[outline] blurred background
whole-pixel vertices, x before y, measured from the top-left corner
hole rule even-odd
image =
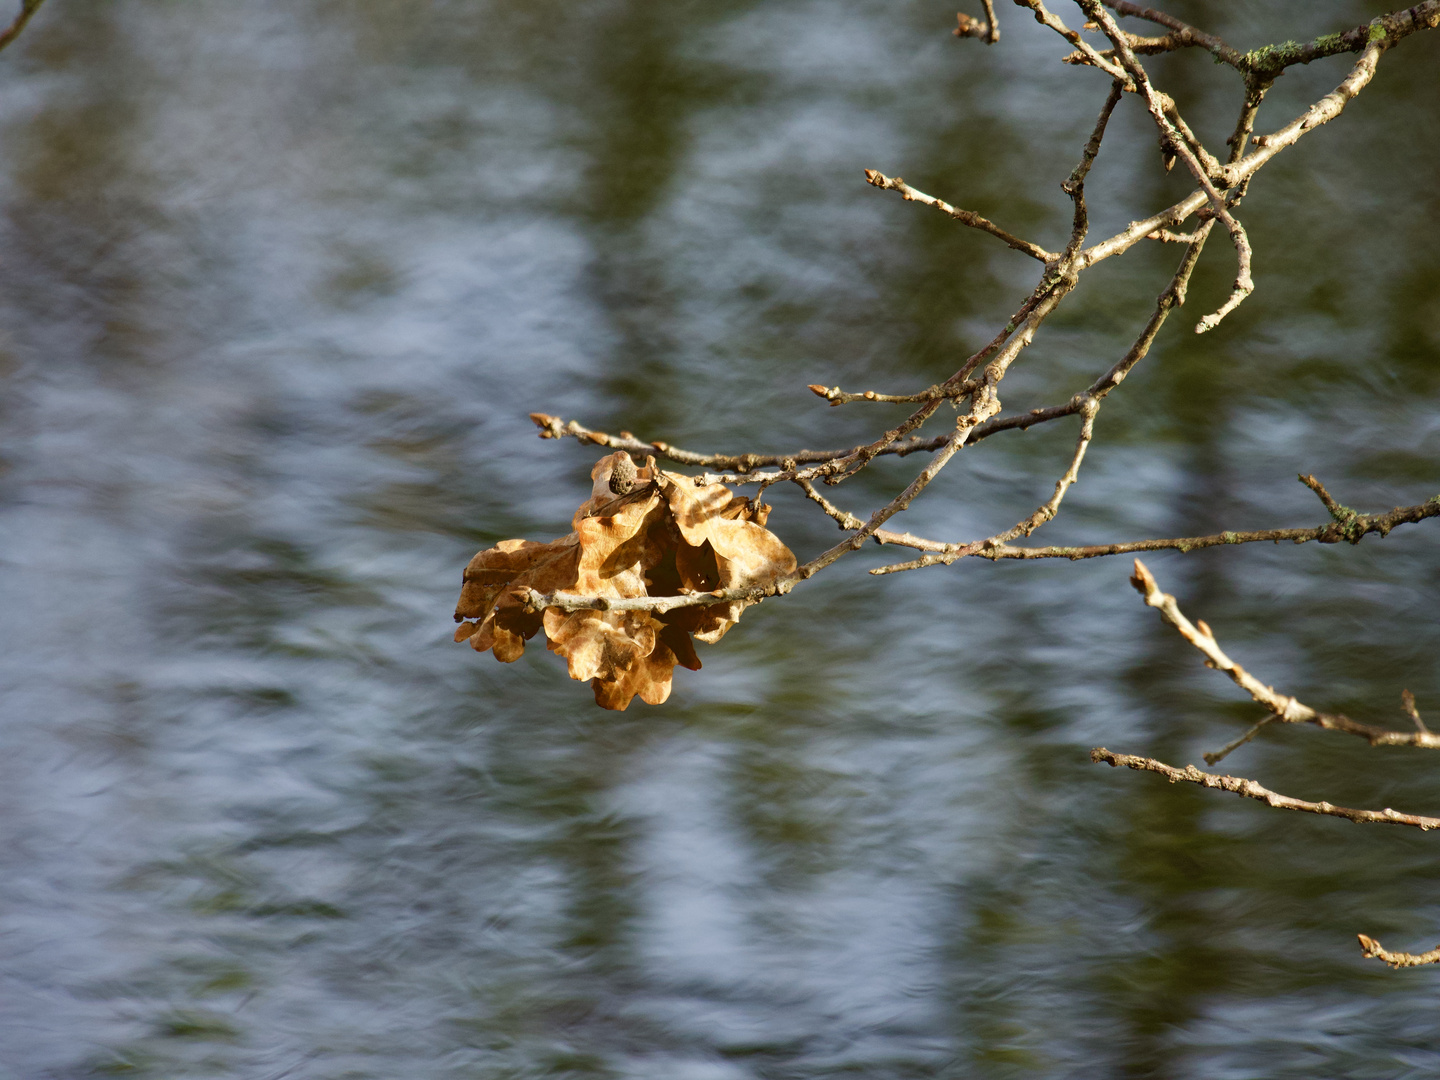
[[[1320,819],[1088,764],[1090,746],[1196,763],[1262,713],[1139,602],[1122,558],[1058,565],[978,562],[879,579],[863,571],[906,554],[874,547],[746,618],[660,706],[606,714],[541,646],[508,667],[450,641],[461,568],[479,546],[567,533],[597,449],[534,439],[532,409],[702,450],[848,446],[903,415],[895,406],[825,408],[806,383],[907,392],[947,376],[1032,288],[1037,266],[993,240],[863,183],[875,167],[1057,249],[1070,219],[1061,190],[1109,86],[1102,74],[1059,65],[1065,43],[1006,5],[998,47],[953,39],[954,0],[471,0],[50,0],[0,66],[0,1077],[415,1078],[1403,1077],[1440,1073],[1439,971],[1392,972],[1359,956],[1356,932],[1417,951],[1440,941],[1440,839]],[[1294,477],[1313,470],[1347,504],[1369,510],[1422,501],[1440,490],[1440,32],[1407,38],[1345,114],[1264,169],[1244,204],[1259,290],[1213,334],[1189,332],[1228,292],[1234,256],[1219,236],[1149,359],[1107,404],[1081,481],[1036,543],[1083,543],[1324,522],[1323,507]],[[1403,728],[1401,688],[1440,722],[1440,535],[1431,521],[1355,547],[1253,547],[1151,557],[1158,579],[1253,672],[1312,705]],[[1063,401],[1121,355],[1181,255],[1154,243],[1088,274],[1004,385],[1010,410]],[[1440,813],[1434,757],[1308,728],[1270,729],[1222,767],[1297,797]],[[966,450],[900,524],[960,541],[1009,525],[1048,497],[1074,442],[1069,420]],[[1097,237],[1188,192],[1183,169],[1164,175],[1149,119],[1125,100],[1089,184]],[[1244,48],[1346,28],[1388,9],[1372,2],[1212,6],[1185,0],[1167,6]],[[1217,152],[1241,96],[1234,75],[1197,51],[1150,65]],[[1275,87],[1257,130],[1273,130],[1341,80],[1350,58],[1291,69]],[[771,526],[805,559],[838,538],[833,522],[776,488]],[[886,460],[832,494],[858,514],[891,497],[922,463]]]

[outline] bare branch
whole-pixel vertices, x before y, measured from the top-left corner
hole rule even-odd
[[[1122,231],[1082,251],[1078,260],[1078,269],[1087,269],[1108,258],[1123,253],[1139,241],[1160,230],[1179,225],[1207,203],[1208,197],[1204,191],[1195,191],[1184,199],[1163,210],[1144,219],[1132,222]]]
[[[1167,243],[1176,243],[1193,244],[1197,238],[1195,233],[1176,233],[1167,229],[1159,229],[1147,235],[1146,239],[1152,239]]]
[[[1201,755],[1207,764],[1213,766],[1223,759],[1236,749],[1252,741],[1262,728],[1277,720],[1277,716],[1272,714],[1263,718],[1255,724],[1242,735],[1224,746],[1218,752],[1208,752]]]
[[[989,45],[997,44],[1000,38],[1000,30],[992,0],[981,0],[989,25],[986,40]]]
[[[970,438],[971,445],[1002,430],[1025,430],[1038,424],[1082,411],[1086,399],[1102,399],[1123,381],[1128,374],[1147,354],[1171,310],[1184,304],[1188,289],[1188,283],[1214,221],[1206,221],[1196,232],[1171,282],[1157,298],[1156,307],[1146,325],[1124,357],[1087,388],[1063,405],[1034,409],[1027,413],[991,420],[977,428]]]
[[[1337,87],[1292,122],[1271,135],[1254,137],[1253,142],[1259,150],[1224,168],[1223,184],[1233,187],[1252,175],[1279,151],[1293,144],[1305,134],[1337,117],[1345,107],[1373,78],[1380,55],[1411,33],[1440,26],[1440,0],[1428,0],[1411,8],[1372,20],[1367,27],[1367,43],[1349,74]]]
[[[1080,410],[1083,420],[1076,446],[1066,471],[1057,482],[1052,497],[1028,517],[1003,533],[991,538],[991,544],[1002,544],[1021,535],[1029,536],[1039,527],[1053,519],[1066,492],[1078,479],[1078,474],[1094,432],[1094,422],[1100,406],[1099,398],[1087,395]]]
[[[1253,76],[1246,76],[1246,96],[1233,133],[1226,141],[1231,148],[1227,164],[1234,164],[1243,156],[1248,148],[1258,110],[1272,84],[1272,80],[1258,78]],[[1236,190],[1243,193],[1245,181]]]
[[[889,503],[875,512],[867,522],[846,539],[800,567],[798,572],[801,577],[807,578],[852,551],[859,549],[869,537],[875,534],[883,523],[895,514],[903,511],[925,488],[963,445],[970,429],[968,416],[959,418],[955,428],[947,437],[947,443],[905,489]]]
[[[1011,530],[968,545],[929,545],[930,554],[918,560],[870,571],[879,574],[919,568],[941,562],[948,564],[965,555],[1002,550],[1006,542],[1019,535],[1028,535],[1041,524],[1052,519],[1066,491],[1075,481],[1093,432],[1094,418],[1104,397],[1124,380],[1127,374],[1147,353],[1170,310],[1183,304],[1188,283],[1212,223],[1207,221],[1198,232],[1196,240],[1187,251],[1170,283],[1157,299],[1156,308],[1146,326],[1124,357],[1085,391],[1074,396],[1068,404],[1050,409],[1037,409],[1024,416],[988,421],[974,429],[970,440],[1008,428],[1022,429],[1064,415],[1081,414],[1084,418],[1076,450],[1067,471],[1057,483],[1052,499]],[[1097,133],[1101,130],[1105,117],[1103,113]]]
[[[866,181],[879,188],[899,192],[906,201],[915,201],[934,208],[968,226],[988,233],[1000,239],[1010,247],[1044,263],[1052,262],[1057,256],[1037,245],[1014,236],[979,214],[954,207],[944,201],[924,193],[910,186],[900,177],[890,178],[874,169],[865,169]]]
[[[1362,934],[1357,934],[1358,939],[1365,957],[1379,959],[1394,968],[1421,966],[1440,962],[1440,947],[1422,954],[1414,954],[1402,952],[1392,952],[1385,949],[1377,940]]]
[[[45,0],[23,0],[21,9],[12,22],[0,35],[0,49],[4,49],[21,34],[30,20],[42,5]]]
[[[1324,802],[1308,802],[1276,793],[1251,780],[1238,777],[1205,773],[1192,765],[1180,769],[1154,759],[1133,755],[1113,753],[1103,747],[1090,750],[1092,763],[1107,763],[1113,767],[1124,766],[1137,770],[1158,773],[1172,782],[1188,782],[1262,801],[1272,807],[1346,819],[1359,823],[1386,823],[1412,826],[1427,831],[1440,827],[1440,818],[1403,813],[1387,808],[1379,811],[1347,808]]]
[[[1254,284],[1251,272],[1252,252],[1245,230],[1229,211],[1224,198],[1211,181],[1211,174],[1219,169],[1213,158],[1203,162],[1196,150],[1204,150],[1183,122],[1170,99],[1162,100],[1113,19],[1098,0],[1077,0],[1081,7],[1101,28],[1111,40],[1122,65],[1134,81],[1166,143],[1185,163],[1205,193],[1216,216],[1228,230],[1237,255],[1237,272],[1230,297],[1216,312],[1200,320],[1195,329],[1195,333],[1204,333],[1215,327],[1253,291]]]
[[[966,398],[978,388],[981,383],[965,380],[957,384],[939,384],[917,393],[905,395],[894,395],[867,391],[855,393],[844,392],[838,387],[828,388],[820,384],[809,384],[807,388],[834,406],[860,401],[887,403],[913,403]]]
[[[530,418],[540,430],[539,437],[543,439],[573,437],[580,441],[641,455],[652,454],[686,465],[740,470],[748,474],[759,467],[832,462],[845,459],[858,453],[861,447],[823,451],[802,450],[781,454],[746,454],[734,455],[687,451],[661,441],[645,442],[626,432],[614,435],[588,428],[573,420],[565,422],[561,418],[542,413],[530,413]],[[913,439],[905,442],[894,442],[875,451],[876,455],[906,456],[912,453],[937,449],[941,441]],[[747,477],[742,479],[726,477],[724,482],[754,482],[758,478]],[[777,475],[775,479],[787,479]]]
[[[1111,60],[1103,56],[1081,38],[1079,33],[1070,29],[1057,17],[1046,8],[1042,0],[1015,0],[1016,5],[1028,8],[1034,13],[1036,21],[1054,30],[1081,53],[1089,64],[1104,71],[1112,77],[1129,86],[1130,81],[1121,67]]]
[[[1334,499],[1321,482],[1311,474],[1298,474],[1298,480],[1314,491],[1334,519],[1343,524],[1347,524],[1357,516],[1356,512],[1344,506]]]
[[[899,495],[873,513],[867,523],[847,538],[800,567],[797,574],[806,579],[850,552],[857,550],[895,514],[903,512],[965,444],[971,431],[1001,410],[997,388],[1012,363],[1033,340],[1038,327],[1077,283],[1073,270],[1047,265],[1046,275],[1022,307],[1023,322],[1012,320],[985,350],[973,357],[950,379],[952,383],[969,376],[980,357],[1003,341],[986,365],[981,386],[973,392],[969,412],[957,418],[954,429],[944,439],[932,460]],[[938,403],[928,403],[906,423],[919,424],[938,407]],[[863,453],[856,456],[860,463],[847,475],[852,475],[869,461]],[[839,482],[839,477],[826,482]]]
[[[1202,31],[1170,15],[1124,0],[1105,0],[1106,5],[1121,15],[1137,17],[1166,27],[1171,33],[1166,40],[1173,40],[1176,44],[1170,47],[1197,46],[1208,50],[1219,60],[1243,71],[1244,57],[1236,50],[1217,37]]]
[[[845,449],[774,454],[704,454],[638,439],[627,431],[613,436],[544,414],[531,414],[543,437],[562,437],[729,472],[700,479],[731,484],[793,482],[850,535],[785,578],[760,590],[636,600],[629,605],[659,610],[721,602],[750,602],[783,592],[869,540],[924,551],[921,559],[871,571],[882,574],[978,555],[985,558],[1086,558],[1135,551],[1194,548],[1261,541],[1357,542],[1371,531],[1385,536],[1396,525],[1440,515],[1440,498],[1381,514],[1362,515],[1334,501],[1314,478],[1305,478],[1325,503],[1332,522],[1312,529],[1280,529],[1080,547],[1015,547],[1008,542],[1051,521],[1080,471],[1101,402],[1147,354],[1170,310],[1183,304],[1192,271],[1215,221],[1223,222],[1238,253],[1235,286],[1226,304],[1195,327],[1201,333],[1215,325],[1252,291],[1250,240],[1229,209],[1239,202],[1256,171],[1276,153],[1337,114],[1370,80],[1380,53],[1410,32],[1440,24],[1440,0],[1374,20],[1367,26],[1362,54],[1342,85],[1272,137],[1255,139],[1258,151],[1246,155],[1247,140],[1265,90],[1284,65],[1363,46],[1354,30],[1304,47],[1274,47],[1241,56],[1223,42],[1169,16],[1119,0],[1106,0],[1116,11],[1158,22],[1170,32],[1163,38],[1144,39],[1122,31],[1098,0],[1076,0],[1110,39],[1114,48],[1102,56],[1036,0],[1016,0],[1078,48],[1081,59],[1112,75],[1111,90],[1076,168],[1062,186],[1074,203],[1074,221],[1065,250],[1058,255],[1011,234],[978,214],[962,210],[873,170],[865,170],[868,183],[930,206],[1046,264],[1035,290],[990,342],[943,382],[911,394],[853,393],[816,384],[809,388],[833,406],[859,400],[918,405],[913,413],[873,441]],[[1084,270],[1148,237],[1187,245],[1180,267],[1132,348],[1108,371],[1064,404],[1002,418],[998,385]],[[883,528],[888,519],[905,510],[961,448],[1004,430],[1021,430],[1071,414],[1083,417],[1074,452],[1050,499],[1005,533],[965,544],[945,543]],[[1143,96],[1168,154],[1182,158],[1201,188],[1173,205],[1088,248],[1081,248],[1089,225],[1083,185],[1120,97],[1127,89]],[[1247,95],[1224,166],[1204,148],[1169,97],[1153,87],[1136,54],[1199,46],[1243,72]],[[818,494],[813,479],[836,485],[883,455],[902,457],[919,451],[935,455],[899,494],[862,521]],[[1292,700],[1273,715],[1291,721],[1302,719],[1362,735],[1373,741],[1428,745],[1429,731],[1402,735],[1309,710]],[[926,440],[913,434],[947,401],[970,401],[950,432]],[[530,599],[571,610],[601,606],[599,597],[540,597]],[[983,0],[988,18],[982,33],[991,43],[999,37],[992,2]],[[958,35],[981,36],[979,21],[960,16]],[[1188,234],[1174,231],[1195,214],[1198,222]]]
[[[794,481],[810,500],[814,502],[844,530],[857,530],[863,528],[865,523],[854,515],[836,506],[817,491],[810,481],[802,478]],[[873,533],[872,538],[882,545],[894,545],[918,548],[924,550],[940,550],[948,546],[920,538],[908,533],[897,533],[890,530],[878,529]]]
[[[1071,237],[1061,258],[1066,262],[1072,261],[1089,230],[1088,210],[1084,195],[1084,182],[1099,152],[1108,122],[1123,93],[1124,83],[1116,79],[1112,84],[1111,90],[1102,108],[1090,138],[1085,146],[1081,161],[1061,185],[1062,189],[1072,200],[1074,209]]]
[[[983,40],[990,45],[997,44],[1001,36],[993,5],[993,0],[981,0],[986,14],[986,20],[977,19],[963,13],[956,13],[957,26],[952,32],[955,37],[971,37]]]
[[[1440,495],[1424,503],[1407,507],[1398,507],[1384,514],[1360,515],[1353,526],[1346,528],[1335,522],[1309,529],[1300,528],[1247,531],[1229,531],[1205,536],[1155,539],[1099,545],[1073,546],[1022,547],[1005,544],[988,545],[984,540],[961,544],[946,544],[931,540],[925,549],[940,553],[939,557],[930,557],[910,563],[872,569],[870,573],[879,575],[944,563],[948,565],[962,557],[973,556],[992,560],[1062,558],[1073,561],[1113,555],[1162,550],[1190,551],[1213,547],[1260,542],[1280,542],[1359,543],[1359,537],[1373,533],[1384,537],[1396,526],[1440,516]]]
[[[1180,610],[1174,596],[1161,591],[1153,575],[1137,557],[1131,583],[1143,596],[1147,605],[1159,610],[1163,618],[1206,657],[1206,665],[1226,674],[1256,701],[1270,710],[1275,720],[1282,723],[1311,723],[1326,729],[1340,731],[1366,738],[1370,745],[1405,745],[1426,748],[1440,748],[1440,737],[1426,732],[1400,732],[1356,722],[1342,715],[1322,713],[1261,682],[1225,654],[1205,622],[1192,623]],[[1206,754],[1207,763],[1213,764],[1237,745],[1247,741],[1248,737],[1216,754]]]
[[[1169,52],[1198,43],[1183,40],[1180,35],[1173,34],[1160,37],[1146,37],[1126,32],[1126,41],[1137,55],[1155,55]],[[1090,65],[1089,58],[1083,52],[1077,51],[1060,58],[1062,63],[1074,65]],[[1099,55],[1108,60],[1115,60],[1114,50],[1099,50]]]
[[[1074,284],[1073,277],[1058,283],[1050,282],[1047,275],[990,342],[968,358],[957,372],[941,385],[940,389],[956,388],[969,378],[980,364],[989,362],[984,380],[971,392],[971,416],[957,421],[957,425],[971,426],[994,415],[1001,409],[994,390],[1009,363],[1030,343],[1039,324]],[[897,441],[919,427],[935,413],[942,398],[927,401],[900,425],[887,431],[875,442],[857,447],[843,456],[800,472],[782,462],[785,471],[766,482],[823,476],[827,484],[836,484],[864,469],[877,456],[888,451]],[[933,441],[924,448],[942,452],[953,442],[953,432]],[[894,513],[898,500],[907,499],[903,493],[890,506],[876,512],[887,517]],[[827,563],[837,557],[838,548],[827,553]]]
[[[1398,37],[1415,31],[1440,25],[1440,4],[1432,0],[1401,11],[1394,12],[1343,32],[1323,35],[1303,44],[1290,41],[1253,50],[1241,57],[1242,71],[1272,80],[1290,66],[1308,64],[1315,60],[1342,53],[1363,51],[1378,34],[1388,37],[1393,33]]]

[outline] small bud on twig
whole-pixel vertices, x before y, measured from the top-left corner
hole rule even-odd
[[[611,491],[617,495],[625,495],[631,493],[636,488],[638,471],[633,461],[628,454],[617,455],[608,484]]]

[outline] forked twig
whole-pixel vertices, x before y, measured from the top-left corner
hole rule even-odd
[[[1174,596],[1161,591],[1152,573],[1140,560],[1136,558],[1131,583],[1143,596],[1147,605],[1160,611],[1162,618],[1205,656],[1207,666],[1223,672],[1273,714],[1262,723],[1310,723],[1322,728],[1344,732],[1365,738],[1371,745],[1408,746],[1440,750],[1440,737],[1425,731],[1404,732],[1356,722],[1343,715],[1321,712],[1263,683],[1230,658],[1220,647],[1211,629],[1203,620],[1193,623],[1181,612]],[[1251,739],[1261,725],[1257,725],[1250,732],[1218,752],[1204,754],[1206,762],[1213,765],[1234,749]]]
[[[1001,35],[992,0],[981,0],[987,19],[981,20],[963,13],[956,13],[957,26],[952,32],[955,37],[970,37],[980,39],[991,45],[998,43]]]
[[[1232,211],[1262,166],[1307,133],[1335,118],[1372,79],[1382,54],[1409,34],[1440,25],[1440,0],[1428,0],[1335,35],[1242,53],[1220,39],[1174,17],[1125,0],[1075,0],[1112,46],[1099,52],[1038,0],[1016,0],[1077,50],[1068,58],[1107,73],[1111,88],[1077,166],[1062,186],[1074,204],[1069,239],[1058,253],[876,170],[866,170],[867,181],[991,235],[1044,265],[1032,291],[987,344],[965,359],[948,379],[915,392],[851,392],[814,383],[809,389],[833,406],[861,401],[912,405],[915,411],[868,442],[842,449],[730,454],[695,452],[621,432],[616,436],[541,413],[531,414],[543,438],[566,438],[709,469],[697,482],[768,486],[791,481],[848,535],[766,589],[728,596],[663,597],[667,608],[743,600],[782,593],[870,541],[916,549],[922,557],[870,571],[885,574],[976,556],[989,559],[1088,558],[1161,549],[1181,550],[1265,541],[1356,543],[1369,534],[1384,536],[1399,525],[1440,516],[1440,500],[1364,515],[1336,502],[1314,477],[1301,477],[1324,502],[1331,521],[1312,528],[1270,529],[1081,546],[1017,546],[1010,541],[1028,535],[1055,517],[1085,458],[1101,403],[1147,355],[1171,310],[1183,305],[1191,276],[1216,221],[1226,228],[1238,258],[1234,285],[1226,302],[1195,326],[1200,333],[1213,327],[1254,289],[1250,239]],[[1086,271],[1148,238],[1186,245],[1181,264],[1127,353],[1063,404],[1006,414],[1000,396],[1001,382]],[[1069,416],[1082,418],[1077,441],[1049,499],[1012,528],[985,539],[959,543],[930,539],[887,528],[961,451],[1003,431],[1021,431]],[[1143,98],[1169,160],[1182,159],[1198,186],[1184,198],[1085,248],[1090,221],[1084,186],[1113,113],[1127,92]],[[1245,94],[1224,164],[1206,149],[1171,98],[1157,87],[1137,57],[1193,47],[1204,48],[1244,79]],[[1212,637],[1204,635],[1207,658],[1265,705],[1272,714],[1213,759],[1245,743],[1270,721],[1307,722],[1365,737],[1374,745],[1440,746],[1411,707],[1416,732],[1396,732],[1313,710],[1257,681],[1222,653]],[[1345,52],[1360,53],[1341,84],[1273,134],[1250,138],[1268,87],[1286,67]],[[815,481],[838,485],[883,458],[903,458],[916,453],[933,455],[899,492],[864,518],[850,513],[820,494]],[[955,33],[994,42],[1000,37],[992,0],[984,0],[985,22],[960,14]],[[1146,38],[1121,30],[1106,9],[1146,20],[1165,28],[1163,37]],[[948,402],[957,412],[950,430],[925,439],[917,433]],[[575,610],[601,598],[536,596],[529,599]],[[654,601],[640,597],[634,607],[655,607]]]

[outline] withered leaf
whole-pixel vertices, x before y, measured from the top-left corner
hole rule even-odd
[[[722,485],[697,486],[690,477],[647,467],[637,469],[622,451],[600,459],[592,471],[592,494],[574,514],[571,534],[549,543],[510,539],[478,553],[467,566],[455,617],[460,624],[454,637],[509,663],[524,653],[524,642],[543,628],[549,649],[565,659],[572,679],[590,680],[598,705],[623,711],[636,696],[653,705],[668,699],[675,665],[700,670],[692,639],[717,642],[740,617],[746,602],[682,608],[670,612],[548,609],[527,611],[528,590],[610,598],[633,598],[766,585],[794,571],[797,563],[788,548],[763,526],[769,507],[757,508]],[[612,473],[622,461],[623,483],[611,486]]]

